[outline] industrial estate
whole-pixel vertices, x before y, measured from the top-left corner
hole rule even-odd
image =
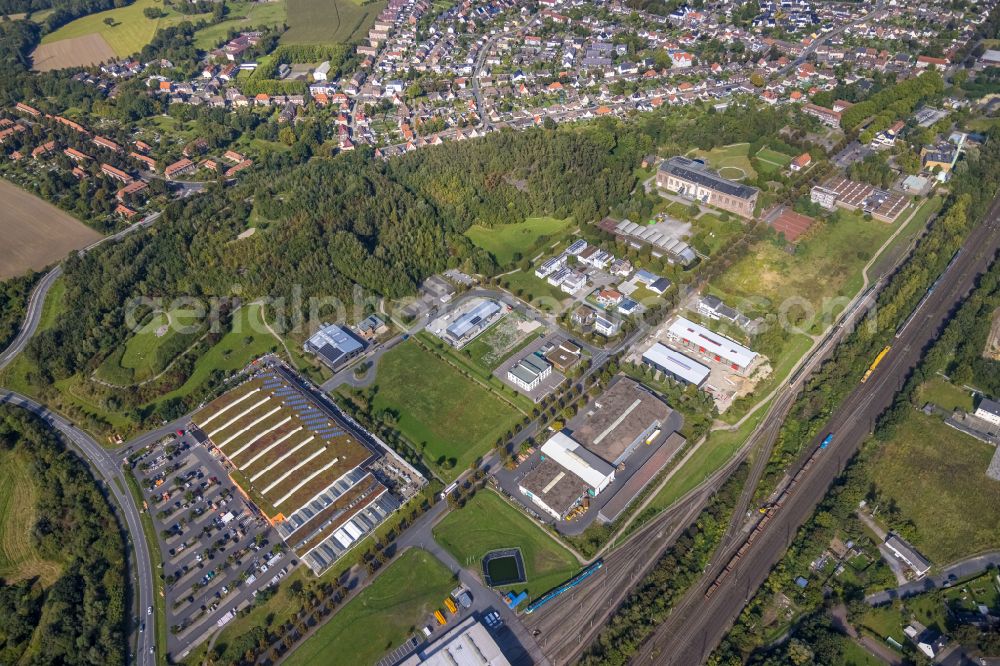
[[[0,625],[0,664],[495,666],[548,665],[991,664],[1000,660],[1000,26],[997,1],[671,0],[6,0],[0,25],[0,238]]]

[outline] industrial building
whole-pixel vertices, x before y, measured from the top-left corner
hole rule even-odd
[[[860,210],[883,222],[893,222],[906,207],[909,200],[903,195],[878,188],[869,184],[840,177],[835,177],[822,186],[817,185],[811,188],[810,197],[811,201],[819,204],[829,210],[839,207],[851,211]]]
[[[531,392],[541,384],[552,372],[552,366],[545,360],[534,354],[528,354],[507,371],[507,379],[516,386],[527,392]]]
[[[503,311],[502,306],[494,300],[484,299],[469,310],[455,319],[447,328],[445,332],[445,339],[456,347],[461,347],[473,339],[499,317]]]
[[[612,218],[605,218],[597,225],[603,230],[625,240],[636,249],[649,245],[654,256],[666,256],[671,263],[687,266],[696,261],[697,255],[691,247],[686,242],[662,233],[654,226],[643,226],[626,219],[619,221]]]
[[[753,217],[759,191],[755,188],[725,179],[709,168],[702,162],[679,156],[675,156],[661,163],[657,173],[657,183],[659,187],[675,192],[686,198],[693,199],[736,214],[746,218]]]
[[[503,654],[499,646],[486,628],[474,616],[469,616],[438,639],[427,646],[411,654],[397,665],[402,666],[510,666],[510,662]]]
[[[306,351],[316,354],[322,361],[332,369],[336,369],[349,359],[354,357],[365,348],[365,343],[357,338],[347,328],[334,324],[324,324],[318,331],[305,342],[303,346]]]
[[[387,471],[391,466],[412,483],[423,484],[418,472],[386,449],[335,408],[315,398],[288,369],[278,365],[265,370],[205,406],[192,417],[190,426],[196,438],[212,447],[229,470],[234,483],[277,530],[289,547],[317,574],[326,569],[397,509],[401,502],[389,491]]]
[[[541,446],[541,462],[519,482],[519,490],[546,513],[560,521],[585,496],[596,496],[611,484],[615,477],[615,468],[562,432],[558,432]]]
[[[637,382],[627,377],[622,377],[593,402],[581,424],[572,433],[572,438],[590,452],[598,456],[613,467],[620,465],[641,445],[655,437],[662,431],[672,432],[680,427],[683,419],[662,400]]]
[[[676,381],[702,388],[710,374],[710,368],[692,359],[687,356],[660,343],[656,343],[642,355],[643,362],[664,373]]]
[[[757,357],[757,353],[724,336],[720,335],[701,325],[679,316],[670,325],[667,331],[668,338],[715,361],[726,365],[733,370],[741,374],[746,374]]]

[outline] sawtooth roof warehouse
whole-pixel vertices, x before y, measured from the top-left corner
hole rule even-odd
[[[317,574],[329,567],[390,515],[425,482],[421,475],[382,443],[330,405],[315,398],[289,369],[279,365],[265,370],[205,406],[192,417],[192,425],[201,432],[225,464],[234,483],[274,526],[288,546]]]

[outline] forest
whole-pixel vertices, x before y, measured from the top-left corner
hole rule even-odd
[[[26,312],[30,292],[40,275],[33,272],[26,275],[16,277],[0,282],[0,350],[6,349],[18,332]]]
[[[0,448],[28,457],[35,485],[44,492],[39,493],[33,537],[37,550],[45,559],[62,564],[61,574],[50,587],[43,590],[37,581],[27,580],[12,584],[0,580],[0,664],[17,663],[30,648],[27,663],[103,666],[125,663],[126,569],[122,534],[107,501],[85,464],[37,417],[15,407],[0,405]]]

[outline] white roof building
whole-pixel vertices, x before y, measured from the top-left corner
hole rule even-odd
[[[687,356],[660,343],[656,344],[643,354],[642,359],[646,363],[676,379],[700,388],[708,378],[710,374],[710,368],[692,359]]]
[[[746,371],[757,357],[757,353],[724,336],[717,334],[707,328],[682,317],[678,317],[670,326],[667,333],[670,339],[677,340],[718,362],[726,363],[733,369],[740,371]]]
[[[542,455],[551,459],[589,485],[593,494],[598,494],[614,481],[615,471],[613,467],[595,454],[586,449],[564,433],[558,432],[541,446]]]

